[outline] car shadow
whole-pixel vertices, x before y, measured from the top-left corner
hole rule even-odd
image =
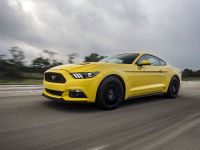
[[[47,107],[61,111],[67,112],[82,113],[98,112],[105,111],[105,110],[98,109],[94,103],[87,103],[63,102],[58,102],[46,99],[43,103],[46,107]],[[129,107],[138,105],[148,103],[158,102],[159,101],[165,100],[167,99],[163,96],[161,95],[157,95],[155,96],[151,96],[138,98],[134,98],[123,102],[120,107],[120,109],[122,109],[126,107]]]
[[[153,95],[155,96],[150,96],[142,97],[134,98],[124,101],[121,107],[127,107],[133,105],[138,105],[148,103],[152,103],[160,101],[167,100],[167,98],[162,95]]]
[[[47,107],[61,111],[66,112],[82,113],[96,112],[100,111],[96,108],[95,104],[91,103],[81,103],[65,102],[58,102],[50,100],[46,99],[48,100],[46,100],[42,103]]]

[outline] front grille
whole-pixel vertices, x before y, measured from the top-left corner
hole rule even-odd
[[[63,75],[59,73],[48,72],[46,73],[45,74],[45,80],[49,82],[60,83],[65,83],[66,81],[66,80],[63,76]]]
[[[46,90],[45,88],[46,92],[50,93],[50,94],[58,96],[62,96],[63,92],[61,91],[51,90],[46,88]]]

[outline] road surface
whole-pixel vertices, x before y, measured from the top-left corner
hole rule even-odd
[[[200,150],[200,82],[184,82],[181,89],[180,96],[176,99],[172,100],[159,96],[135,99],[125,103],[118,109],[111,111],[104,111],[96,109],[92,104],[62,104],[53,102],[40,96],[42,87],[32,86],[0,86],[0,150],[29,150],[48,149],[57,150],[61,149],[70,150]]]

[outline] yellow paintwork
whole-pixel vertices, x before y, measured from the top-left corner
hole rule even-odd
[[[47,72],[53,72],[60,73],[64,76],[66,80],[66,84],[54,83],[48,82],[44,80],[44,88],[43,93],[48,96],[54,98],[60,98],[67,101],[78,101],[95,102],[97,90],[102,80],[106,77],[110,75],[116,75],[120,77],[124,81],[125,87],[125,99],[136,96],[140,96],[148,94],[159,93],[166,93],[171,79],[173,76],[177,76],[181,81],[181,72],[180,70],[169,65],[163,66],[154,66],[146,65],[141,67],[135,64],[140,57],[147,53],[140,53],[139,55],[132,64],[120,64],[98,63],[85,63],[77,65],[75,64],[63,65],[55,67],[46,71]],[[93,78],[83,79],[75,79],[69,74],[75,72],[95,72],[97,71],[101,72]],[[83,91],[88,98],[72,98],[68,96],[70,89],[79,89]],[[45,90],[45,88],[58,91],[64,91],[63,95],[61,96],[52,95]]]

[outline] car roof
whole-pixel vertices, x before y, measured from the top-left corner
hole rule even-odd
[[[141,55],[142,54],[146,54],[153,55],[153,54],[145,52],[128,52],[126,53],[118,53],[118,55],[129,54],[137,54]]]

